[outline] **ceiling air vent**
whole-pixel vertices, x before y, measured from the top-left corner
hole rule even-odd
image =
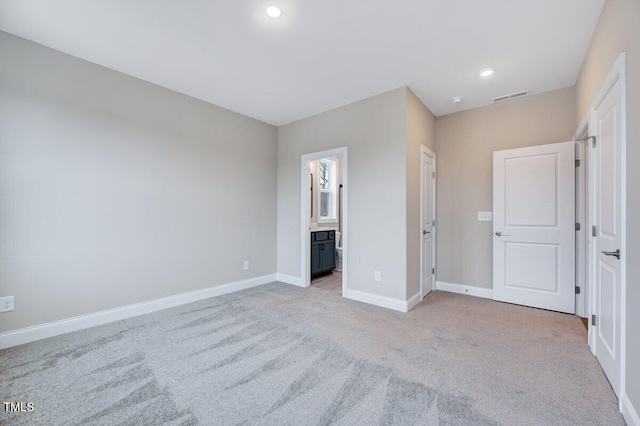
[[[494,103],[496,103],[514,99],[525,96],[529,94],[529,90],[519,92],[510,94],[497,97],[492,99]]]

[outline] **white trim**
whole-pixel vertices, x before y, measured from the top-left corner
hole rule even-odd
[[[627,170],[626,154],[627,150],[627,138],[626,131],[627,127],[626,94],[626,57],[625,52],[621,53],[617,62],[619,65],[618,74],[621,85],[621,108],[622,112],[621,121],[621,200],[621,223],[620,227],[621,233],[621,248],[622,253],[627,253],[627,245],[626,241],[627,230],[626,223],[627,201],[627,186],[626,182]],[[627,264],[627,255],[624,254],[621,260],[621,329],[620,348],[621,352],[620,387],[620,395],[626,395],[626,304],[626,290],[627,282],[626,278]]]
[[[305,287],[304,286],[300,277],[296,277],[284,274],[279,273],[275,276],[277,281],[301,287]]]
[[[408,311],[408,302],[403,300],[378,295],[351,289],[347,289],[347,291],[342,293],[344,298],[365,303],[405,313]]]
[[[432,158],[433,164],[433,171],[436,175],[431,179],[432,187],[432,218],[436,221],[436,203],[437,199],[436,194],[437,187],[436,182],[437,177],[436,169],[436,153],[424,145],[421,145],[420,160],[420,222],[418,232],[419,232],[420,238],[420,291],[421,299],[424,292],[423,285],[424,279],[423,274],[424,270],[423,265],[423,233],[422,225],[424,224],[423,200],[424,189],[422,181],[424,164],[422,157],[423,154]],[[436,266],[437,256],[437,221],[432,228],[433,235],[432,258],[432,264],[435,271],[433,275],[433,288],[430,290],[434,290],[437,279],[437,270]]]
[[[468,295],[482,298],[493,299],[493,290],[488,288],[484,288],[473,286],[469,286],[460,284],[452,283],[441,281],[436,281],[436,289],[438,290]]]
[[[573,140],[576,141],[582,141],[582,139],[585,139],[588,135],[588,129],[590,118],[590,114],[591,113],[587,112],[582,119],[576,130],[574,134]]]
[[[96,326],[158,311],[242,290],[276,281],[276,273],[259,277],[217,286],[191,292],[183,293],[153,300],[88,314],[47,323],[0,334],[0,349],[3,349]]]
[[[406,309],[405,313],[409,311],[423,300],[420,291],[407,300],[406,305]]]
[[[580,230],[576,230],[575,235],[575,284],[581,289],[580,293],[575,295],[575,314],[582,318],[588,318],[588,308],[587,310],[589,291],[588,292],[587,264],[587,260],[589,249],[587,242],[588,217],[587,216],[587,171],[588,163],[587,156],[588,148],[583,141],[575,140],[575,152],[576,160],[580,161],[580,166],[575,168],[575,221],[581,225]],[[582,132],[586,136],[589,127],[585,127]]]
[[[626,96],[626,57],[624,52],[620,54],[618,61],[619,66],[618,73],[621,84],[621,108],[622,112],[621,123],[621,222],[620,228],[621,230],[621,252],[627,253],[626,233],[627,191],[626,179],[627,173],[626,151],[627,141],[626,131],[627,127]],[[626,293],[627,282],[626,278],[627,262],[627,255],[623,255],[621,261],[621,343],[620,348],[621,352],[620,389],[620,395],[626,395]]]
[[[620,410],[625,420],[629,426],[640,426],[640,417],[637,410],[633,406],[626,393],[622,393],[620,399]]]
[[[598,93],[591,106],[592,109],[597,109],[604,100],[615,84],[620,78],[624,79],[625,73],[625,52],[622,51],[612,66],[602,84]]]
[[[300,259],[301,271],[300,286],[307,287],[310,285],[310,240],[310,215],[308,198],[309,162],[325,158],[342,157],[342,183],[343,187],[342,196],[342,270],[342,294],[346,295],[348,287],[347,285],[348,271],[348,241],[349,237],[348,228],[348,147],[341,147],[324,151],[301,155],[300,195],[301,209],[300,231],[301,233],[300,239],[301,243],[300,248]]]

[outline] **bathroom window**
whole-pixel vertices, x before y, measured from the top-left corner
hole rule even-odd
[[[336,215],[337,205],[336,207],[337,189],[337,166],[336,161],[327,159],[319,160],[319,185],[320,189],[319,194],[320,198],[319,207],[319,222],[331,222],[337,220]]]

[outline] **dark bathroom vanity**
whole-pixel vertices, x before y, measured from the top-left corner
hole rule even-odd
[[[311,279],[331,274],[335,266],[335,230],[315,230],[311,232]]]

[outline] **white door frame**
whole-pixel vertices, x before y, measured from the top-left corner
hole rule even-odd
[[[424,222],[423,199],[424,195],[423,179],[422,179],[424,172],[424,164],[422,160],[422,155],[426,155],[432,158],[433,162],[433,172],[436,173],[435,177],[431,180],[432,184],[432,216],[435,221],[436,215],[436,179],[437,175],[436,170],[436,153],[424,145],[421,145],[421,156],[420,160],[421,166],[420,183],[420,227],[418,230],[420,237],[420,300],[423,300],[423,284],[424,280],[423,271],[423,253],[422,234],[423,230],[422,225]],[[435,268],[437,256],[437,230],[437,222],[433,227],[432,265],[436,270],[433,276],[433,286],[432,291],[435,290],[437,268]]]
[[[621,222],[620,226],[621,240],[621,268],[620,313],[621,317],[620,340],[620,410],[626,397],[626,385],[625,381],[626,365],[626,248],[626,128],[626,63],[624,51],[619,56],[609,72],[591,106],[588,116],[580,126],[584,127],[588,119],[589,137],[595,137],[595,111],[608,94],[616,82],[620,80],[621,88],[621,143],[620,147],[622,159],[621,164]],[[588,314],[590,319],[596,310],[595,267],[596,252],[591,233],[587,233],[588,237],[588,281],[589,295]],[[589,165],[588,172],[588,216],[589,224],[588,229],[592,228],[596,210],[595,199],[595,174],[597,158],[592,155],[592,151],[588,149],[587,161]],[[596,355],[596,334],[592,329],[591,321],[589,321],[588,343],[592,353]],[[579,126],[578,131],[583,130]]]
[[[590,318],[590,313],[588,307],[590,294],[589,287],[588,269],[589,261],[589,246],[588,233],[590,236],[590,224],[588,202],[588,180],[589,174],[588,172],[589,164],[587,140],[589,128],[588,117],[588,113],[579,126],[574,135],[574,140],[576,143],[576,160],[580,162],[580,166],[576,168],[576,189],[575,193],[576,201],[575,222],[580,225],[580,230],[576,232],[576,248],[575,252],[576,266],[576,286],[580,287],[580,294],[576,294],[575,301],[576,304],[575,311],[577,315],[583,318]]]
[[[309,167],[310,162],[316,160],[333,157],[342,157],[342,180],[343,184],[342,193],[342,291],[343,298],[347,291],[348,261],[347,249],[348,245],[348,231],[347,227],[348,223],[348,151],[347,147],[342,147],[323,151],[306,154],[301,156],[301,173],[300,177],[301,199],[301,244],[300,249],[301,279],[302,287],[310,287],[310,223],[309,176],[310,172]]]

